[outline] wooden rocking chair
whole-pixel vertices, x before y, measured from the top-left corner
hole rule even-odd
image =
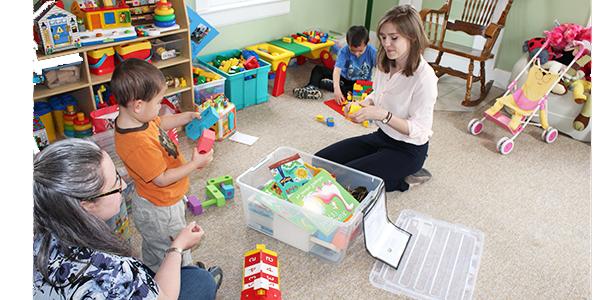
[[[430,48],[437,50],[438,54],[435,62],[430,63],[438,77],[447,74],[466,79],[466,89],[465,97],[462,102],[462,106],[476,106],[486,97],[493,83],[493,79],[486,84],[485,69],[485,62],[493,58],[492,49],[502,29],[505,25],[507,15],[512,4],[513,0],[465,0],[461,18],[453,21],[449,20],[453,0],[446,0],[444,5],[439,10],[427,9],[421,10],[420,15],[424,23],[427,36],[430,42]],[[480,36],[486,39],[482,50],[444,41],[447,30],[454,31],[461,31],[471,36]],[[441,60],[444,53],[450,54],[469,59],[468,74],[440,64]],[[472,82],[481,81],[481,96],[475,100],[471,100],[471,92]],[[490,20],[499,3],[503,1],[507,2],[496,24]],[[475,60],[480,63],[480,76],[474,76],[473,72]]]

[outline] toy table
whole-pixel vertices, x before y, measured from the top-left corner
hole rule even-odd
[[[334,45],[333,41],[329,40],[325,43],[314,44],[307,42],[297,42],[293,39],[293,43],[286,43],[281,39],[268,42],[268,44],[275,46],[291,53],[297,58],[297,63],[300,65],[306,61],[306,58],[315,59],[320,59],[323,65],[331,69],[333,68],[335,63],[329,51],[330,47]],[[288,60],[284,60],[278,63],[274,85],[274,87],[272,95],[276,97],[284,93],[285,76],[287,65],[289,61],[289,57]],[[258,50],[250,49],[260,54]],[[283,68],[278,66],[283,63]],[[270,58],[266,58],[269,62]]]
[[[295,52],[287,50],[282,47],[280,47],[267,43],[262,43],[246,47],[246,49],[256,52],[261,58],[271,64],[271,71],[275,72],[275,78],[272,95],[275,96],[283,95],[286,76],[286,70],[290,60],[292,57],[296,56]]]

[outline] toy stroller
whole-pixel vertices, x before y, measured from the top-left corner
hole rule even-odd
[[[590,48],[590,44],[586,41],[573,41],[573,47],[580,47],[570,64],[563,70],[553,73],[540,67],[538,56],[550,44],[550,40],[547,39],[543,46],[534,55],[523,69],[511,83],[503,96],[497,99],[495,104],[484,112],[482,119],[472,119],[466,127],[471,135],[478,135],[483,130],[483,120],[488,119],[509,132],[513,137],[503,137],[497,143],[497,150],[504,155],[509,154],[514,149],[514,139],[529,125],[539,126],[543,128],[542,139],[549,144],[554,142],[558,136],[558,130],[549,126],[548,121],[547,104],[548,96],[555,86],[567,72],[570,68],[583,54],[585,48]],[[527,79],[521,88],[517,88],[517,81],[529,68]],[[530,122],[540,109],[540,123]],[[501,111],[505,106],[512,111],[510,118]]]

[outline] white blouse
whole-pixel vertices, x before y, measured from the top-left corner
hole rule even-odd
[[[388,74],[376,69],[373,85],[374,92],[367,97],[375,105],[387,110],[395,116],[404,119],[408,122],[409,130],[409,135],[405,135],[397,131],[389,125],[381,123],[379,119],[376,123],[385,133],[394,139],[417,145],[422,145],[426,143],[432,135],[433,110],[438,93],[437,84],[438,79],[432,68],[423,57],[421,57],[419,66],[412,76],[407,77],[399,71],[390,78]]]

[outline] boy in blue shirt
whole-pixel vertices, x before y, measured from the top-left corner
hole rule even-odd
[[[368,45],[369,39],[369,34],[366,28],[362,26],[352,26],[347,32],[346,38],[347,44],[339,51],[334,70],[332,70],[322,65],[315,66],[313,70],[308,84],[303,87],[295,88],[293,92],[296,97],[300,99],[319,99],[323,96],[319,88],[334,92],[336,101],[341,105],[349,91],[350,93],[356,80],[371,80],[372,69],[375,64],[377,51],[374,46]]]

